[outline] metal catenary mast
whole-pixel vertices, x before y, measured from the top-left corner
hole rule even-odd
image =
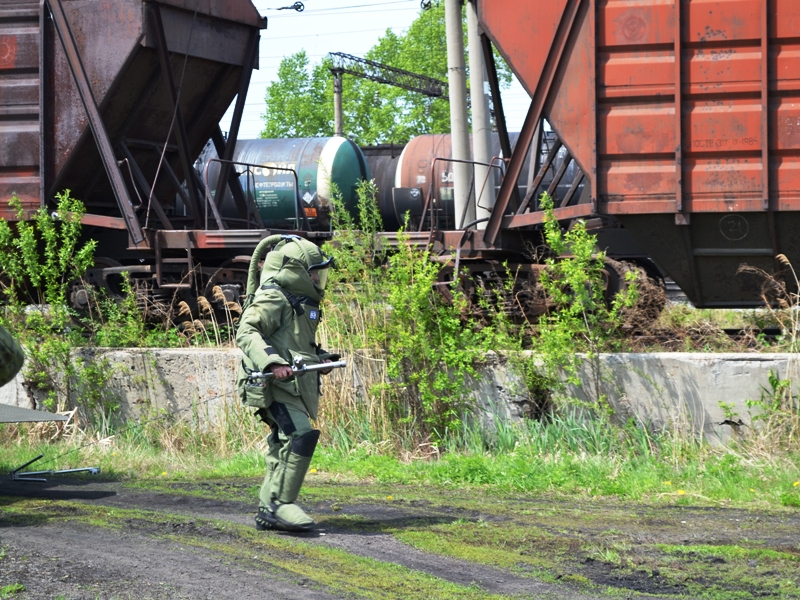
[[[383,83],[423,94],[430,97],[448,99],[448,84],[439,80],[344,53],[334,52],[328,54],[334,64],[330,69],[334,77],[335,135],[343,136],[342,95],[342,74],[346,73],[372,81]]]

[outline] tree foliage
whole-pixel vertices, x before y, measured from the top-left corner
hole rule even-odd
[[[446,133],[451,130],[448,100],[430,98],[418,93],[344,74],[343,79],[343,105],[345,134],[353,135],[358,144],[402,143],[414,136],[425,133]],[[312,67],[304,50],[282,59],[277,78],[267,89],[262,137],[290,137],[329,136],[334,134],[333,79],[329,69],[332,63],[327,58]],[[368,59],[447,82],[447,62],[444,9],[441,3],[422,12],[405,33],[396,35],[390,28],[364,56]],[[510,83],[511,73],[500,59],[498,65],[500,79],[506,84]]]
[[[329,110],[326,86],[328,77],[320,65],[309,73],[309,63],[306,51],[302,50],[296,54],[286,57],[281,61],[278,71],[278,79],[269,86],[266,93],[266,111],[263,115],[265,126],[261,134],[262,138],[293,137],[307,137],[332,135],[332,104]]]

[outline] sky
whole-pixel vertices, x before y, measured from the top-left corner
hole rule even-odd
[[[254,71],[245,104],[239,139],[258,138],[263,126],[261,116],[264,112],[266,87],[277,78],[277,72],[281,59],[302,50],[306,51],[312,64],[318,63],[328,52],[342,52],[362,57],[389,28],[399,34],[407,30],[420,11],[420,0],[303,0],[306,9],[302,12],[275,9],[293,4],[295,0],[252,0],[261,15],[268,17],[268,29],[261,33],[259,60],[259,69]],[[522,87],[515,81],[511,88],[503,91],[503,102],[506,113],[509,131],[519,131],[530,101]],[[233,110],[233,103],[220,124],[224,132],[228,130]]]

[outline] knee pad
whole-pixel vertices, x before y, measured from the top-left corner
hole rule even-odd
[[[311,458],[313,455],[321,433],[320,430],[313,430],[303,435],[297,437],[292,440],[291,453],[304,458]]]

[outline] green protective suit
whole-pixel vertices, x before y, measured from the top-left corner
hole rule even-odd
[[[13,379],[22,366],[24,361],[24,353],[20,345],[17,343],[6,329],[0,326],[0,386],[5,385]]]
[[[257,413],[272,429],[268,439],[269,447],[266,458],[267,472],[259,495],[260,505],[259,515],[266,519],[266,525],[255,518],[260,529],[271,528],[294,530],[308,530],[314,523],[295,503],[313,455],[319,434],[310,423],[318,414],[320,387],[320,377],[317,371],[287,380],[248,381],[248,373],[255,371],[268,372],[275,365],[291,366],[298,355],[308,366],[336,356],[320,349],[316,342],[316,330],[321,318],[320,304],[325,292],[314,284],[308,268],[326,261],[324,255],[312,242],[298,238],[280,242],[266,257],[261,273],[260,287],[240,318],[236,339],[244,354],[237,381],[237,389],[240,399],[247,405],[257,408]]]

